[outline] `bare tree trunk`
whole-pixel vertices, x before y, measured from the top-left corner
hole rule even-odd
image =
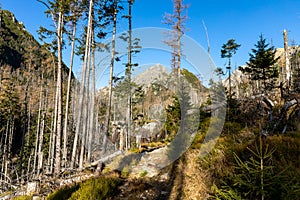
[[[106,114],[105,132],[103,140],[102,155],[106,153],[107,142],[109,134],[110,124],[111,102],[112,104],[112,93],[113,75],[114,66],[115,52],[116,33],[117,25],[117,8],[118,0],[114,0],[113,26],[113,30],[111,52],[110,72],[109,90],[107,107]]]
[[[26,146],[29,147],[30,145],[29,146],[30,142],[30,136],[31,138],[30,134],[31,120],[31,104],[29,103],[28,114],[27,130],[28,139],[26,143]],[[33,148],[29,154],[30,155],[29,158],[30,160],[28,160],[27,171],[27,175],[28,173],[29,172],[31,163],[30,163],[32,154],[33,154]],[[29,102],[32,101],[29,98]]]
[[[32,152],[31,150],[30,155],[28,160],[27,169],[27,173],[25,173],[29,176],[31,165],[31,161],[33,153],[34,155],[34,151],[32,148]],[[28,176],[28,178],[29,178],[29,177]]]
[[[24,120],[22,133],[21,144],[20,161],[19,172],[19,176],[22,177],[23,167],[23,160],[24,148],[24,144],[26,133],[28,128],[27,124],[28,118],[27,108],[28,104],[28,92],[29,80],[27,79],[24,92]],[[1,84],[1,79],[0,82]]]
[[[42,148],[43,146],[44,135],[45,121],[47,105],[47,95],[45,95],[45,100],[43,112],[42,118],[42,122],[40,126],[39,144],[38,151],[38,160],[37,175],[40,175],[43,165],[43,157],[44,157]]]
[[[130,149],[131,133],[131,119],[132,117],[131,104],[132,99],[131,98],[131,79],[132,61],[132,0],[128,0],[129,7],[128,12],[128,23],[129,27],[128,32],[128,64],[127,68],[128,88],[127,107],[127,135],[126,148],[127,150]]]
[[[82,126],[83,126],[81,142],[80,154],[79,159],[79,168],[80,170],[83,169],[84,156],[85,150],[86,138],[87,134],[87,130],[88,126],[87,128],[88,117],[87,113],[88,109],[87,110],[88,106],[88,98],[87,96],[84,103],[83,120],[84,122]]]
[[[52,117],[51,128],[49,144],[49,150],[48,161],[49,171],[47,172],[52,173],[53,171],[53,165],[54,157],[55,143],[56,127],[57,111],[57,107],[56,105],[57,101],[55,100],[54,112],[53,110],[52,115]],[[55,99],[57,99],[58,97],[58,95],[56,91],[56,95]]]
[[[88,58],[87,67],[87,75],[86,80],[87,80],[85,96],[86,96],[84,103],[83,118],[83,122],[82,135],[81,146],[79,164],[79,169],[81,170],[83,167],[84,157],[85,151],[86,141],[88,134],[88,127],[89,117],[88,113],[89,103],[89,88],[90,70],[90,49],[89,47],[89,52],[87,58]]]
[[[84,60],[83,68],[82,73],[82,81],[80,90],[79,109],[77,118],[76,122],[76,130],[73,145],[71,160],[71,168],[73,168],[75,163],[76,157],[76,152],[78,140],[80,129],[82,117],[83,104],[84,100],[85,93],[86,71],[88,59],[88,57],[90,42],[92,20],[92,16],[93,0],[90,0],[89,11],[88,25],[86,42],[86,46]]]
[[[51,125],[51,129],[49,142],[48,159],[47,163],[48,167],[49,167],[48,172],[50,175],[53,171],[53,163],[54,159],[55,141],[56,129],[57,115],[57,109],[58,97],[57,86],[55,89],[55,96],[53,96],[54,110],[53,112],[52,110],[52,115],[51,120],[52,118]],[[56,82],[56,76],[55,78],[56,72],[55,74],[56,68],[56,64],[55,64],[53,56],[52,57],[54,69],[54,80],[52,81]]]
[[[231,101],[231,92],[232,94],[231,90],[232,92],[231,83],[231,59],[229,58],[228,68],[229,72],[229,98]]]
[[[7,158],[7,143],[9,131],[9,126],[10,120],[7,120],[6,128],[5,133],[4,145],[3,150],[2,164],[1,171],[3,173],[5,173],[5,165]]]
[[[62,123],[62,44],[63,24],[63,11],[59,11],[59,18],[57,32],[58,55],[58,78],[57,76],[58,97],[57,114],[58,112],[57,121],[56,143],[55,160],[55,165],[54,172],[56,175],[60,173],[61,163],[61,143]]]
[[[69,111],[70,93],[71,83],[72,75],[72,71],[74,56],[75,43],[76,29],[76,23],[73,23],[73,32],[72,37],[71,52],[70,65],[68,79],[67,94],[66,103],[65,118],[64,122],[63,139],[63,153],[62,166],[65,167],[66,167],[67,159],[67,137],[68,125]]]
[[[42,102],[43,101],[42,98],[42,89],[43,91],[42,84],[42,80],[39,82],[41,82],[40,85],[41,83],[40,87],[39,102],[38,119],[37,123],[36,134],[35,146],[34,157],[33,172],[36,173],[36,166],[38,154],[38,146],[40,130],[40,120],[41,116]]]
[[[44,110],[43,114],[41,126],[41,129],[39,139],[38,157],[38,159],[37,175],[41,175],[40,174],[42,170],[43,164],[43,158],[44,156],[42,148],[43,144],[44,135],[45,119],[46,112]]]
[[[284,52],[285,64],[286,80],[288,88],[289,90],[291,79],[291,75],[290,64],[289,55],[288,38],[287,32],[285,29],[283,34],[284,36]]]
[[[14,131],[14,118],[12,115],[11,118],[9,121],[10,121],[9,125],[8,134],[9,132],[8,138],[7,155],[5,163],[5,172],[4,172],[6,179],[5,177],[5,181],[8,181],[7,178],[8,177],[10,176],[9,171],[9,164],[11,164],[12,160],[12,151],[11,153],[12,147],[12,143]]]
[[[177,63],[178,61],[177,65],[178,69],[176,70],[178,70],[177,74],[178,72],[178,79],[180,82],[181,66],[181,39],[182,35],[181,22],[181,10],[179,10],[178,13],[178,24],[177,28],[178,26],[177,35]],[[183,2],[179,1],[180,2],[180,6],[181,8],[181,3]]]
[[[91,152],[92,142],[94,134],[95,128],[94,129],[95,119],[95,109],[94,111],[95,103],[95,50],[94,29],[92,32],[92,57],[91,61],[92,73],[92,83],[91,90],[89,115],[89,120],[88,143],[87,148],[88,146],[87,158],[87,162],[90,163],[91,161]]]

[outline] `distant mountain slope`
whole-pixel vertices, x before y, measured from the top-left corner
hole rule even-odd
[[[54,54],[50,52],[36,41],[30,33],[26,31],[25,26],[15,18],[14,14],[6,10],[0,10],[0,86],[9,80],[21,91],[25,91],[25,83],[28,81],[29,86],[32,90],[37,92],[38,86],[42,79],[50,88],[55,86],[55,78],[57,58]],[[67,80],[68,73],[68,69],[64,64],[63,80]],[[21,99],[23,98],[21,94]]]
[[[137,75],[133,78],[133,81],[137,84],[141,85],[148,86],[152,83],[156,81],[161,81],[165,80],[168,76],[169,72],[168,72],[167,68],[159,64],[156,64],[148,68],[143,72]]]
[[[29,32],[27,32],[23,23],[18,21],[12,13],[6,10],[0,10],[0,65],[1,67],[5,66],[12,67],[14,70],[20,68],[29,70],[31,66],[36,70],[42,66],[47,68],[51,66],[51,71],[53,68],[53,62],[55,63],[57,59],[54,55],[45,48],[39,44]],[[64,64],[64,71],[67,72],[68,70]]]
[[[8,65],[14,68],[19,68],[26,60],[27,55],[29,49],[35,46],[36,50],[40,49],[41,47],[25,29],[24,25],[16,20],[14,16],[11,12],[5,10],[1,10],[0,21],[0,57],[1,65]],[[36,54],[32,54],[32,58],[37,59]]]
[[[41,114],[41,109],[44,113],[44,117],[47,122],[46,126],[50,126],[51,118],[53,114],[55,101],[56,85],[57,59],[55,55],[38,43],[30,33],[26,31],[25,26],[14,17],[13,13],[6,10],[0,10],[0,122],[0,134],[5,134],[5,124],[8,118],[8,123],[12,123],[13,130],[12,143],[13,154],[17,154],[20,150],[26,139],[29,146],[33,144],[32,138],[34,137],[35,129],[37,126],[37,119]],[[66,89],[68,73],[68,69],[64,64],[63,69],[63,86],[64,94],[66,93]],[[25,133],[27,133],[32,136],[26,136],[27,138],[23,138]],[[44,133],[49,135],[49,129]],[[28,126],[29,130],[25,132]]]

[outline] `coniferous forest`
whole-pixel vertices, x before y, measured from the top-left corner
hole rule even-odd
[[[170,0],[173,9],[162,16],[161,23],[168,27],[168,31],[162,31],[163,40],[159,41],[169,49],[169,67],[154,63],[142,72],[139,55],[143,55],[143,38],[138,38],[133,27],[135,0],[37,0],[51,24],[41,24],[38,33],[38,39],[26,30],[26,26],[10,11],[1,8],[0,13],[0,199],[115,199],[164,199],[168,200],[191,199],[259,199],[263,200],[286,199],[300,199],[300,46],[289,43],[288,31],[283,30],[282,42],[283,48],[274,46],[272,40],[258,30],[256,43],[249,50],[248,60],[242,65],[237,67],[234,62],[243,44],[233,38],[229,38],[218,48],[219,56],[226,63],[224,67],[214,66],[210,53],[209,31],[202,20],[208,48],[205,52],[208,61],[201,64],[201,68],[211,69],[211,76],[206,82],[186,64],[189,57],[184,49],[187,44],[185,35],[188,30],[188,11],[191,6],[187,0]],[[105,77],[105,86],[98,86],[99,70]],[[126,24],[126,31],[119,35],[120,21]],[[75,73],[73,68],[80,66],[80,73]],[[119,51],[120,45],[125,47],[124,53]],[[102,54],[107,62],[100,60]],[[67,55],[69,63],[64,62]],[[198,56],[199,62],[204,61]]]

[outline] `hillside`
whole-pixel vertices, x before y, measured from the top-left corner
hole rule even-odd
[[[51,88],[55,87],[55,69],[57,60],[56,56],[38,43],[29,32],[28,33],[23,23],[18,21],[12,13],[5,10],[1,10],[0,21],[0,67],[1,65],[0,74],[0,82],[3,88],[8,82],[16,87],[19,92],[18,96],[21,100],[25,98],[24,94],[20,93],[28,90],[38,96],[39,92],[39,83],[44,82],[44,84],[49,86],[48,93],[48,98],[51,99],[53,90],[52,92]],[[68,69],[64,64],[64,70],[63,79],[66,80],[68,75]],[[29,98],[33,105],[39,105],[36,101],[39,98]],[[33,109],[38,109],[37,107],[33,107]]]
[[[0,139],[1,172],[3,175],[1,179],[4,183],[2,185],[1,192],[7,188],[6,182],[7,178],[16,180],[20,179],[28,179],[21,176],[28,173],[36,161],[32,157],[38,153],[33,149],[38,149],[37,144],[38,134],[43,135],[42,139],[44,146],[49,141],[53,126],[51,123],[54,113],[56,85],[56,66],[57,60],[56,56],[36,41],[30,33],[28,33],[24,25],[16,19],[12,13],[6,10],[1,10],[0,13]],[[69,71],[64,64],[63,75],[63,87],[66,91],[66,84]]]

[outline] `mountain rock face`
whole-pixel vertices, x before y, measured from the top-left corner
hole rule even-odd
[[[139,85],[148,86],[152,83],[156,82],[160,82],[166,80],[169,74],[167,68],[159,64],[157,64],[148,68],[143,72],[135,76],[133,79],[134,82]]]
[[[181,69],[180,87],[178,87],[178,79],[177,75],[170,71],[165,67],[159,64],[157,64],[149,67],[133,77],[130,87],[126,79],[120,81],[115,84],[113,90],[112,111],[114,131],[126,132],[126,125],[128,98],[128,94],[131,94],[132,110],[132,131],[131,135],[136,138],[136,144],[140,143],[140,141],[145,142],[157,141],[162,140],[165,136],[164,128],[168,122],[168,118],[170,118],[167,113],[178,109],[189,114],[200,108],[201,104],[207,101],[208,93],[209,92],[201,83],[197,77],[186,69]],[[105,120],[105,106],[108,99],[108,86],[99,91],[100,104],[102,108],[99,114],[100,116],[100,120]],[[178,103],[178,98],[180,102]]]

